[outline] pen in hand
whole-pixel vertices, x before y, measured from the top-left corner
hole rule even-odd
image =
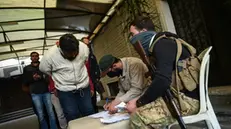
[[[108,104],[109,99],[107,97],[106,100],[106,104]]]
[[[110,99],[106,98],[106,102],[104,106],[104,109],[107,110],[108,110],[109,107],[108,102],[109,104],[109,100]]]

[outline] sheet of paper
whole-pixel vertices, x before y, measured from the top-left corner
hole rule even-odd
[[[93,114],[87,117],[96,118],[100,118],[109,117],[110,116],[109,111],[103,111],[95,114]]]
[[[127,113],[117,113],[112,115],[111,115],[108,117],[104,117],[100,119],[101,122],[107,124],[118,122],[124,120],[126,120],[130,118],[130,115]]]
[[[125,111],[126,105],[126,103],[122,102],[121,103],[115,106],[115,108],[119,109],[117,111],[117,112],[121,112]]]
[[[115,108],[122,109],[124,109],[126,107],[126,103],[122,102],[121,103],[115,106]]]
[[[127,113],[123,113],[109,114],[108,111],[103,111],[89,116],[87,117],[96,118],[100,118],[100,120],[101,122],[106,124],[118,122],[124,120],[126,120],[130,118],[130,115]]]
[[[87,117],[96,118],[100,118],[100,120],[101,122],[106,124],[118,122],[124,120],[126,120],[130,118],[130,115],[128,113],[124,112],[125,106],[126,108],[126,103],[122,102],[121,103],[115,106],[115,108],[118,108],[118,113],[113,114],[109,114],[109,111],[103,111],[89,116]]]

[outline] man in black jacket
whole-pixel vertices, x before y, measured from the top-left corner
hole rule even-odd
[[[155,28],[152,20],[147,17],[141,17],[143,16],[137,18],[131,23],[130,28],[130,32],[132,37],[129,41],[133,44],[140,42],[142,47],[145,52],[145,55],[149,56],[154,57],[154,62],[151,63],[151,65],[154,65],[156,69],[155,72],[155,76],[152,81],[152,83],[143,95],[135,99],[130,101],[127,105],[127,110],[133,114],[131,118],[131,124],[132,128],[145,128],[149,126],[155,128],[159,128],[164,127],[170,123],[175,122],[166,104],[162,98],[165,94],[168,89],[169,89],[172,82],[172,74],[175,69],[175,63],[177,50],[177,46],[175,41],[165,38],[158,40],[155,44],[151,53],[149,49],[152,44],[159,36],[164,33],[156,33],[154,30]],[[187,114],[192,114],[197,112],[199,107],[197,97],[199,96],[195,95],[194,97],[190,96],[190,92],[188,96],[192,101],[190,112]],[[179,59],[184,59],[189,58],[190,54],[186,48],[182,47],[182,53]],[[169,33],[172,36],[176,36],[175,34]]]
[[[45,112],[46,112],[49,118],[49,122],[50,126],[51,129],[57,129],[56,120],[55,115],[53,111],[53,107],[51,101],[51,96],[48,90],[48,78],[46,78],[47,76],[39,70],[39,53],[35,52],[33,52],[30,54],[31,60],[31,64],[23,68],[23,87],[29,87],[29,89],[32,99],[32,101],[35,107],[40,125],[41,129],[48,129],[48,125],[46,120],[44,116],[45,116]],[[46,110],[47,111],[44,110],[44,106]]]
[[[89,68],[89,76],[92,82],[94,87],[94,91],[93,91],[91,99],[92,99],[92,102],[95,112],[98,112],[97,101],[97,97],[96,90],[100,95],[101,93],[101,96],[104,91],[103,86],[102,87],[100,80],[99,82],[100,78],[100,69],[96,58],[93,52],[92,48],[91,44],[92,45],[89,40],[88,37],[84,37],[80,40],[84,43],[89,47],[89,56],[88,60]]]

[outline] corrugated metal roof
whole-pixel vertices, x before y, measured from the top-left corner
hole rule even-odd
[[[104,23],[110,16],[112,11],[114,11],[114,6],[123,0],[56,0],[8,0],[6,1],[0,1],[0,60],[23,57],[28,56],[32,51],[36,51],[43,55],[47,49],[53,45],[58,40],[60,36],[66,33],[72,33],[79,39],[85,36],[90,36],[92,39],[98,31],[102,27]]]

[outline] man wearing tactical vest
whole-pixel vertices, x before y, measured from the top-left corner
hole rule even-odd
[[[184,71],[183,79],[179,73],[183,71],[184,68],[188,71],[188,68],[182,67],[177,64],[182,61],[185,61],[193,56],[192,54],[195,54],[195,49],[191,45],[187,44],[186,47],[182,42],[177,42],[178,36],[169,32],[164,32],[156,33],[154,25],[151,19],[147,17],[140,16],[135,19],[130,25],[130,30],[131,36],[130,42],[134,45],[136,50],[140,55],[143,60],[147,56],[150,60],[146,61],[146,65],[148,63],[155,68],[154,76],[151,84],[144,94],[138,98],[129,101],[126,107],[128,112],[132,113],[131,118],[131,127],[134,128],[145,129],[150,127],[155,128],[164,128],[168,125],[176,121],[173,117],[167,105],[162,97],[164,96],[166,91],[169,89],[174,93],[175,97],[177,97],[176,102],[180,109],[181,115],[188,115],[197,113],[199,109],[199,91],[197,86],[198,80],[194,82],[190,81],[190,87],[188,88],[181,84],[183,86],[179,86],[179,79],[183,83],[185,79],[184,76],[186,72]],[[201,66],[197,65],[195,69],[196,69],[197,73],[195,73],[196,79],[199,75],[198,68]],[[200,64],[196,58],[196,64]],[[136,48],[136,47],[140,45],[140,47]],[[139,51],[140,49],[143,53]]]

